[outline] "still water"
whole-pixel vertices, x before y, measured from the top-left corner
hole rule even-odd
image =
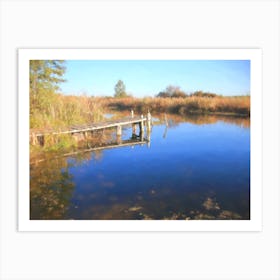
[[[200,219],[250,219],[250,126],[249,119],[210,117],[195,117],[183,119],[175,116],[168,116],[168,119],[155,117],[149,143],[83,153],[73,156],[57,158],[31,165],[30,190],[30,219],[85,219],[89,220],[106,219]],[[127,127],[123,133],[123,139],[129,139],[132,133],[131,128]]]

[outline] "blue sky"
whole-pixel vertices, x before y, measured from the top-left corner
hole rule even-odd
[[[206,91],[224,95],[243,95],[250,94],[250,60],[66,60],[66,72],[64,77],[67,81],[61,84],[61,89],[64,94],[74,94],[78,95],[84,93],[90,96],[114,96],[114,87],[118,80],[122,80],[125,84],[127,92],[136,97],[154,96],[164,89],[169,85],[179,86],[183,90],[188,93],[198,90]]]

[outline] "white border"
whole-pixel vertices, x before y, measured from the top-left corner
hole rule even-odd
[[[262,95],[261,90],[262,86],[261,79],[262,81],[261,49],[18,49],[19,105],[19,142],[18,140],[19,150],[19,184],[18,188],[19,196],[18,219],[18,230],[21,231],[261,231],[262,229],[262,160],[261,156],[262,148]],[[68,60],[72,59],[97,60],[132,59],[147,60],[179,60],[188,59],[205,60],[209,59],[214,60],[251,60],[251,66],[251,175],[251,219],[239,221],[238,220],[212,221],[201,220],[173,221],[150,221],[146,220],[136,221],[101,221],[61,220],[57,221],[43,220],[29,220],[29,97],[29,59],[59,59]]]

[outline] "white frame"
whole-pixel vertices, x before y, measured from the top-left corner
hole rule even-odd
[[[261,53],[261,49],[18,49],[19,89],[19,117],[18,121],[19,125],[19,138],[22,140],[18,142],[19,156],[19,185],[18,231],[262,231],[262,124],[262,94],[261,90],[262,86],[262,76]],[[251,164],[251,184],[250,188],[251,192],[251,216],[250,220],[213,220],[209,221],[203,220],[189,220],[185,221],[179,220],[165,221],[161,220],[157,221],[144,220],[138,221],[94,220],[90,221],[86,220],[30,220],[29,217],[29,60],[34,59],[61,59],[68,60],[72,59],[89,60],[128,60],[133,59],[144,60],[186,60],[190,59],[203,60],[251,60]]]

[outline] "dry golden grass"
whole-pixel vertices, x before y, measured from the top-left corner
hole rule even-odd
[[[134,97],[120,98],[88,97],[89,96],[73,96],[55,95],[54,100],[48,105],[44,111],[34,111],[30,118],[30,127],[37,129],[59,128],[75,124],[82,124],[102,121],[105,112],[112,109],[116,111],[130,111],[132,108],[136,114],[146,114],[149,110],[152,114],[161,113],[167,113],[178,114],[184,116],[195,114],[214,114],[231,115],[250,116],[250,96],[230,97],[199,97],[195,96],[183,98],[154,98],[150,97],[144,98],[132,98]]]
[[[249,116],[250,114],[250,96],[230,97],[221,97],[219,96],[211,98],[207,97],[201,97],[191,96],[193,97],[181,98],[119,98],[121,99],[109,98],[102,100],[104,106],[117,110],[130,110],[132,109],[139,113],[146,113],[148,110],[153,113],[159,113],[163,112],[168,113],[178,113],[181,115],[185,115],[197,113],[208,114],[227,114]]]
[[[40,110],[34,111],[30,117],[30,128],[38,128],[43,129],[58,128],[67,126],[75,124],[80,124],[96,122],[103,120],[103,113],[102,107],[99,101],[94,98],[85,96],[70,96],[60,95],[56,94],[53,101],[48,104],[44,110]]]
[[[132,108],[136,114],[145,114],[149,111],[156,116],[164,113],[173,114],[172,118],[179,117],[186,117],[188,120],[197,124],[205,123],[205,118],[207,114],[207,122],[217,122],[216,118],[218,114],[222,115],[243,116],[250,116],[250,96],[236,97],[199,97],[195,96],[183,98],[135,98],[131,97],[123,98],[108,98],[100,97],[72,96],[56,95],[53,102],[49,103],[45,110],[37,111],[35,109],[30,117],[30,128],[36,130],[58,129],[76,124],[82,124],[98,122],[104,119],[104,113],[114,109],[121,116],[125,110],[128,114]],[[72,138],[66,135],[58,137],[46,137],[44,148],[47,152],[54,151],[62,151],[66,149],[77,149],[77,143]],[[31,147],[31,154],[38,156],[43,151],[37,147]],[[243,119],[240,125],[249,126],[250,118],[246,118],[248,122],[247,124]]]

